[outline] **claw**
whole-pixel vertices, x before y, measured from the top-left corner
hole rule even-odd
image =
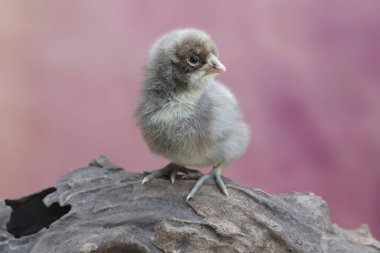
[[[144,185],[146,182],[150,181],[149,177],[147,176],[145,176],[142,181],[142,185]]]
[[[172,184],[174,184],[176,176],[178,171],[174,169],[170,172],[170,180]]]
[[[186,202],[187,202],[194,196],[189,194],[191,193],[189,193],[186,198]]]

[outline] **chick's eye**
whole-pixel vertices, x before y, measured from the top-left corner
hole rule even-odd
[[[194,66],[198,64],[199,62],[199,58],[197,56],[193,55],[192,55],[188,57],[187,61],[190,65]]]

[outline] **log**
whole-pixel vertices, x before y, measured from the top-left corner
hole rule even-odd
[[[67,253],[176,252],[212,252],[223,253],[252,252],[256,253],[265,252],[344,252],[371,253],[380,252],[380,243],[372,237],[367,226],[363,225],[353,230],[344,229],[330,222],[327,203],[320,197],[312,193],[298,193],[271,195],[261,190],[245,187],[226,179],[229,197],[223,196],[212,182],[206,183],[192,200],[186,202],[185,197],[194,183],[194,180],[178,180],[172,185],[168,179],[155,179],[145,185],[141,185],[142,175],[125,171],[120,167],[109,162],[105,156],[99,156],[86,167],[74,170],[65,175],[52,187],[17,200],[0,200],[0,252]]]

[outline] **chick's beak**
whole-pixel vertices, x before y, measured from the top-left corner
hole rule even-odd
[[[206,71],[210,73],[221,73],[226,71],[226,68],[219,60],[215,55],[211,54],[211,55],[207,61],[207,63],[208,67]]]

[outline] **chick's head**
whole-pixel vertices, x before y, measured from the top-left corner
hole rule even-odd
[[[167,34],[160,38],[152,47],[147,67],[148,71],[155,75],[172,80],[174,80],[179,83],[185,83],[191,86],[196,83],[200,83],[205,78],[212,78],[218,73],[226,71],[225,67],[218,58],[218,52],[214,43],[208,34],[200,30],[194,29],[180,29]]]

